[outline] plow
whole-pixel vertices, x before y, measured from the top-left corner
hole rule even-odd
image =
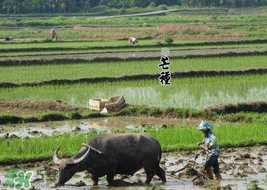
[[[193,159],[188,160],[186,164],[183,167],[176,171],[178,173],[185,171],[186,174],[193,177],[192,180],[193,184],[198,185],[205,185],[209,179],[207,175],[206,175],[204,171],[201,171],[196,167],[198,163],[196,161],[200,154],[196,154]],[[172,177],[178,179],[178,177],[174,175],[169,175]]]

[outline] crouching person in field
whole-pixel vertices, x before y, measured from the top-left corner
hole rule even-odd
[[[128,40],[129,44],[132,45],[136,45],[138,42],[137,38],[133,37],[129,37]]]
[[[52,40],[53,40],[57,41],[58,37],[57,38],[57,33],[56,28],[52,28],[49,33],[51,41]]]
[[[216,178],[218,180],[222,179],[220,174],[218,158],[220,153],[219,146],[217,143],[216,137],[213,133],[212,130],[213,126],[206,121],[202,121],[199,125],[197,129],[204,133],[204,141],[198,144],[203,151],[206,155],[205,171],[207,175],[210,179],[214,179],[214,174]]]

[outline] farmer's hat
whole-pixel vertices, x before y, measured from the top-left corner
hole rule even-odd
[[[206,121],[202,120],[197,129],[200,130],[209,130],[207,129],[212,130],[213,126]]]

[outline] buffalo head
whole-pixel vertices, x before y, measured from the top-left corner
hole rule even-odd
[[[63,186],[76,172],[80,171],[85,170],[87,164],[87,157],[89,157],[91,151],[93,151],[97,153],[98,154],[102,154],[102,152],[88,145],[83,144],[83,146],[84,146],[76,156],[69,158],[59,158],[58,154],[59,148],[54,152],[53,158],[53,162],[57,165],[57,169],[59,170],[59,178],[57,184],[56,182],[56,186]]]

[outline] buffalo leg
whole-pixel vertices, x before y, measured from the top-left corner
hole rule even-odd
[[[94,176],[92,176],[93,184],[94,186],[98,185],[98,177]]]
[[[156,172],[156,174],[159,178],[160,176],[160,178],[164,184],[166,181],[166,177],[165,172],[159,165],[158,168]]]
[[[154,175],[155,174],[150,173],[146,173],[147,176],[146,179],[145,183],[148,184],[150,184],[151,181]]]
[[[152,164],[148,164],[146,165],[145,163],[145,167],[144,167],[146,175],[146,179],[145,183],[147,184],[151,184],[150,183],[152,179],[155,174],[155,172],[153,168],[154,167],[150,165]]]
[[[110,186],[111,186],[115,185],[114,180],[114,174],[107,174],[107,181]]]

